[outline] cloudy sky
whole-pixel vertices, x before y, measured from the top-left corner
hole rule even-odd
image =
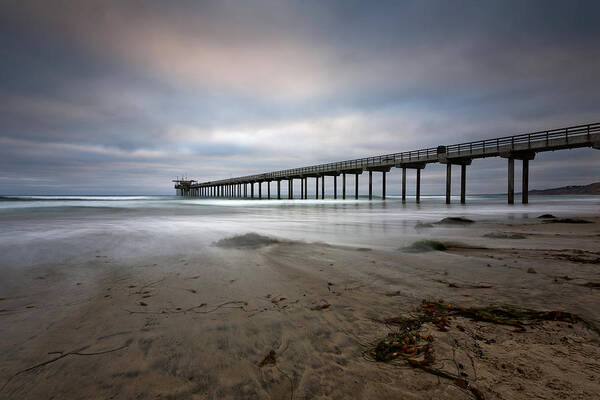
[[[226,1],[45,1],[1,0],[0,9],[0,194],[174,194],[170,180],[183,174],[203,181],[524,132],[600,121],[600,1]],[[600,181],[600,152],[587,148],[538,155],[531,165],[531,187],[538,188]],[[496,193],[506,190],[506,160],[476,160],[468,171],[468,190],[472,193]],[[443,166],[429,165],[422,174],[424,193],[443,193]],[[395,193],[400,181],[400,171],[391,171],[390,191]]]

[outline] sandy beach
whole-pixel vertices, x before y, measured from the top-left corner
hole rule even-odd
[[[217,242],[201,254],[146,258],[124,265],[100,253],[86,263],[41,266],[3,270],[0,307],[0,397],[8,399],[189,399],[243,398],[272,399],[350,398],[463,399],[477,398],[477,391],[486,399],[566,398],[571,399],[594,399],[600,392],[600,336],[595,328],[600,326],[600,218],[583,217],[591,223],[550,222],[538,218],[517,219],[504,223],[483,220],[471,224],[425,225],[420,228],[457,237],[456,243],[443,242],[446,251],[426,251],[431,242],[390,251],[242,235]],[[425,321],[418,333],[429,340],[436,353],[431,367],[456,378],[450,379],[410,365],[402,355],[386,362],[375,360],[375,346],[398,329],[390,319],[419,315],[423,300],[476,308],[510,306],[542,311],[562,311],[578,315],[581,321],[523,321],[523,328],[452,315],[445,330]]]

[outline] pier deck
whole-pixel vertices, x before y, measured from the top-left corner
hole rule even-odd
[[[473,159],[493,157],[502,157],[508,159],[508,203],[514,203],[514,160],[523,160],[523,191],[522,202],[527,203],[529,161],[535,159],[535,153],[585,147],[600,149],[600,123],[588,124],[462,143],[402,152],[277,171],[206,182],[198,182],[194,180],[174,180],[178,196],[204,197],[248,198],[247,184],[251,185],[250,198],[254,198],[254,184],[258,184],[258,198],[262,199],[262,183],[267,182],[268,195],[271,199],[270,182],[277,181],[277,198],[281,198],[280,193],[280,180],[288,180],[288,198],[293,198],[293,179],[301,179],[301,199],[307,199],[308,178],[315,178],[316,198],[320,198],[318,180],[321,179],[321,198],[324,198],[324,180],[326,176],[332,176],[334,180],[334,198],[337,198],[337,177],[342,175],[342,198],[346,199],[346,174],[355,174],[355,198],[358,198],[358,176],[365,171],[369,171],[369,198],[373,198],[372,181],[372,172],[381,172],[383,176],[382,198],[385,198],[386,173],[395,168],[402,168],[402,199],[406,200],[406,169],[416,169],[417,177],[416,201],[420,201],[420,170],[430,163],[442,163],[447,165],[446,194],[446,202],[450,204],[451,188],[451,165],[461,165],[461,203],[465,203],[466,185],[466,166],[470,165]]]

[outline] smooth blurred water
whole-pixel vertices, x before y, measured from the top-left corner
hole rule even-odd
[[[105,256],[117,259],[208,251],[213,242],[224,237],[251,232],[275,236],[287,239],[377,248],[400,248],[425,235],[448,236],[449,232],[438,229],[424,231],[415,229],[416,222],[435,222],[446,216],[464,216],[480,221],[503,221],[518,218],[533,218],[544,213],[559,215],[600,215],[600,196],[530,196],[530,205],[507,205],[504,195],[476,195],[467,197],[467,205],[458,205],[458,198],[453,198],[453,204],[446,206],[443,196],[423,196],[419,205],[410,196],[404,205],[396,195],[384,200],[260,200],[191,199],[172,196],[38,196],[0,197],[0,266],[19,266],[49,263],[82,262],[98,256]]]

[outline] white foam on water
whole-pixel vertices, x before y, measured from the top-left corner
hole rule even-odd
[[[505,196],[467,196],[467,205],[458,205],[458,198],[453,198],[453,204],[446,206],[443,196],[423,196],[419,205],[410,196],[404,204],[398,196],[390,196],[386,201],[365,199],[258,200],[190,199],[172,196],[33,196],[0,198],[0,266],[14,267],[46,263],[81,262],[101,255],[115,259],[198,252],[203,251],[222,238],[252,232],[286,239],[364,247],[396,249],[406,246],[417,240],[430,237],[456,239],[457,229],[438,226],[427,229],[415,229],[417,222],[435,222],[447,216],[463,216],[479,221],[506,221],[523,218],[536,218],[539,214],[550,213],[559,216],[600,214],[600,196],[530,196],[530,204],[507,206]],[[481,234],[476,226],[463,229],[460,234],[479,241]]]

